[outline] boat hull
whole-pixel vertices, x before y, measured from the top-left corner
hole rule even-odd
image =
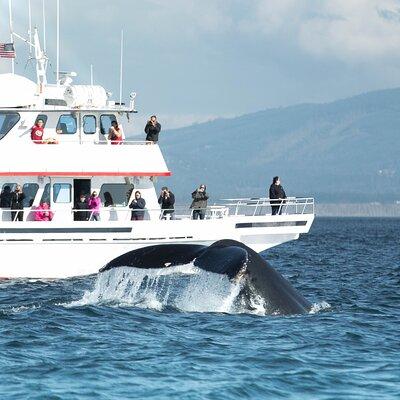
[[[1,227],[0,251],[2,262],[0,268],[0,278],[26,278],[57,279],[88,275],[97,273],[101,267],[120,255],[130,251],[150,245],[188,243],[208,246],[221,239],[231,239],[240,241],[258,252],[298,238],[300,234],[308,232],[313,221],[314,215],[302,216],[256,217],[239,217],[216,220],[192,221],[141,221],[126,227],[132,229],[130,233],[119,232],[112,233],[113,225],[102,226],[98,223],[81,224],[77,227],[66,227],[62,228],[52,231],[51,223],[31,223],[24,228],[17,223],[9,223],[7,228]],[[89,230],[93,226],[93,232],[83,232],[79,229]],[[295,224],[302,220],[302,225]],[[18,229],[17,233],[9,230]],[[285,222],[290,225],[278,224]],[[40,229],[40,233],[34,230]]]

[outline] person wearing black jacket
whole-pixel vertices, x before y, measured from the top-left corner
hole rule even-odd
[[[11,210],[17,210],[19,211],[12,211],[11,214],[11,220],[14,221],[23,221],[23,211],[18,210],[23,210],[24,206],[23,201],[25,199],[25,195],[22,190],[21,186],[17,184],[14,192],[12,192],[11,197]]]
[[[270,202],[272,210],[272,215],[282,214],[282,205],[287,196],[281,184],[279,176],[275,176],[269,190],[269,194]]]
[[[85,195],[81,193],[79,200],[76,202],[75,207],[74,217],[74,221],[88,221],[90,215],[88,203]]]
[[[190,208],[193,209],[192,216],[193,219],[196,220],[198,219],[203,220],[205,217],[207,205],[207,200],[209,199],[209,195],[206,192],[206,185],[202,184],[201,184],[198,189],[196,189],[193,193],[192,191],[192,196],[193,200],[191,205]]]
[[[144,130],[146,134],[146,141],[150,141],[157,144],[158,140],[159,134],[161,130],[161,124],[157,122],[157,117],[154,115],[150,117],[150,118],[146,125]]]
[[[135,197],[129,206],[132,210],[131,216],[131,220],[143,220],[144,218],[145,211],[144,211],[146,204],[146,202],[141,196],[140,190],[135,192]]]
[[[12,195],[10,186],[6,185],[0,195],[0,208],[10,208],[11,204],[11,197]]]
[[[174,194],[167,188],[169,187],[162,187],[158,202],[161,206],[162,213],[161,214],[161,219],[167,219],[167,215],[169,214],[170,215],[170,219],[175,219],[174,212],[175,197]]]

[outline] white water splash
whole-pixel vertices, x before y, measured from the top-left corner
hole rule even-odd
[[[328,302],[324,301],[321,301],[323,302],[313,304],[310,311],[309,310],[309,314],[315,314],[320,312],[331,308],[331,306]]]
[[[263,299],[253,298],[250,310],[242,305],[236,302],[242,288],[241,283],[231,282],[226,275],[216,274],[199,269],[191,263],[190,264],[163,269],[143,269],[124,267],[107,271],[98,275],[93,289],[85,292],[81,299],[63,305],[69,307],[102,304],[113,306],[132,306],[152,309],[160,311],[168,307],[174,308],[180,311],[189,312],[207,312],[236,313],[249,312],[264,315]]]

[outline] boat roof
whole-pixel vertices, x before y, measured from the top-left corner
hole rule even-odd
[[[104,143],[95,144],[91,143],[78,145],[74,143],[44,144],[36,144],[32,142],[27,142],[14,149],[18,152],[8,151],[3,153],[0,159],[0,176],[54,176],[77,177],[108,176],[170,176],[171,172],[168,169],[158,145],[149,145],[144,142],[127,142],[122,145],[112,145]]]

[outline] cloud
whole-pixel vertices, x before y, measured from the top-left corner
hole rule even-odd
[[[246,25],[268,37],[283,37],[299,46],[302,51],[318,57],[335,57],[341,60],[350,62],[370,60],[376,58],[396,57],[400,46],[400,2],[396,0],[318,0],[314,1],[302,0],[281,0],[277,1],[259,0],[253,10],[254,23],[247,22]]]

